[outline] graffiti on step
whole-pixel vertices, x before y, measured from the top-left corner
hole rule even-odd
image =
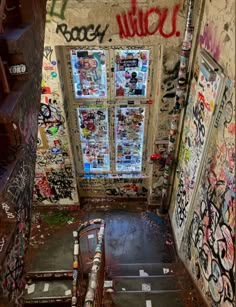
[[[96,26],[93,24],[91,24],[87,26],[83,26],[77,27],[79,26],[74,26],[73,28],[69,29],[67,24],[63,23],[57,25],[56,32],[58,34],[62,34],[66,42],[76,41],[81,42],[85,41],[90,42],[94,41],[94,40],[98,39],[99,43],[102,43],[107,30],[109,27],[108,23],[103,29],[102,29],[100,24]]]
[[[131,38],[136,36],[143,37],[153,35],[158,33],[164,38],[169,38],[175,36],[180,36],[180,32],[177,29],[177,15],[180,9],[180,5],[178,4],[175,5],[172,10],[172,14],[168,7],[162,8],[156,6],[145,10],[137,7],[137,0],[131,0],[131,8],[127,11],[129,12],[116,15],[117,24],[118,24],[120,38]],[[168,34],[164,30],[169,19],[171,19],[171,30]],[[154,17],[156,21],[157,20],[155,24],[150,22]]]

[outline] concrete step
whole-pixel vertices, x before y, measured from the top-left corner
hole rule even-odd
[[[194,293],[190,291],[160,291],[155,293],[139,292],[129,292],[117,292],[112,295],[113,306],[120,307],[197,307],[201,306],[197,300]]]
[[[113,286],[115,291],[137,291],[152,292],[166,290],[180,290],[193,289],[192,285],[186,277],[172,276],[165,276],[160,276],[138,277],[131,276],[133,277],[121,276],[113,278]]]
[[[25,305],[32,304],[38,304],[42,303],[46,306],[51,303],[56,303],[70,302],[72,297],[71,291],[72,287],[72,280],[64,279],[60,279],[62,280],[50,280],[52,281],[46,280],[41,280],[32,281],[32,283],[27,285],[24,296],[24,303]]]
[[[73,275],[73,271],[71,270],[55,270],[53,271],[31,271],[27,272],[26,279],[29,280],[31,280],[30,279],[35,281],[38,280],[44,280],[46,283],[46,280],[51,280],[64,279],[68,279],[72,280]]]
[[[185,271],[182,266],[178,263],[136,263],[132,264],[123,264],[113,265],[107,266],[107,271],[108,273],[111,277],[116,276],[147,276],[174,275],[179,274],[177,275],[185,274]]]

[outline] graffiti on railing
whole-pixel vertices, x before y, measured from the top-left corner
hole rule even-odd
[[[99,278],[98,276],[100,272],[101,268],[102,258],[104,250],[103,246],[103,244],[105,225],[103,224],[102,223],[98,234],[98,242],[96,247],[95,254],[93,261],[93,263],[90,275],[88,287],[85,299],[84,307],[89,307],[94,306],[94,304],[96,297],[96,293],[98,288]],[[100,304],[102,303],[100,300]]]
[[[101,264],[104,263],[104,250],[103,246],[105,223],[104,225],[104,220],[100,219],[94,219],[85,222],[79,226],[78,230],[73,232],[74,241],[73,264],[73,271],[72,294],[72,307],[81,306],[81,301],[79,302],[81,298],[78,294],[79,294],[82,280],[82,274],[81,267],[82,269],[81,258],[82,258],[80,248],[80,239],[82,236],[81,231],[90,226],[96,224],[100,224],[100,228],[97,237],[97,245],[95,251],[95,255],[93,261],[89,282],[85,300],[85,306],[92,306],[96,298],[96,294],[98,287],[99,280],[98,276],[101,271]],[[102,287],[104,281],[102,279]],[[83,230],[83,234],[85,233]]]

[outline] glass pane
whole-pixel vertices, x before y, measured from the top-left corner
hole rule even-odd
[[[110,170],[109,142],[108,135],[108,110],[104,108],[77,108],[79,123],[80,131],[80,135],[82,150],[84,170],[86,173],[93,172],[101,172]]]
[[[116,108],[115,120],[116,138],[116,171],[120,172],[124,172],[133,171],[140,172],[142,167],[142,154],[143,148],[144,126],[144,122],[145,108],[134,107],[132,108]]]
[[[106,58],[104,50],[71,50],[71,60],[73,77],[74,89],[76,98],[92,98],[107,97],[107,90],[106,67]]]
[[[133,97],[146,97],[147,93],[148,63],[149,65],[149,50],[115,50],[115,97],[121,96],[128,97],[132,96]]]

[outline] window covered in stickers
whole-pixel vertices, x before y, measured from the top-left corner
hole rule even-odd
[[[144,138],[147,113],[147,102],[149,98],[149,90],[148,86],[150,70],[150,49],[123,49],[119,47],[109,50],[78,48],[70,49],[71,77],[74,100],[74,104],[76,105],[77,123],[79,127],[80,138],[79,149],[80,173],[87,174],[116,174],[141,173],[143,169],[142,165],[144,146]]]
[[[80,129],[80,136],[82,153],[83,161],[84,172],[88,173],[93,172],[103,172],[110,171],[110,160],[109,149],[108,126],[108,110],[104,108],[81,108],[83,107],[77,109],[78,116]]]
[[[71,50],[71,59],[72,67],[75,98],[107,98],[107,91],[106,68],[106,58],[104,50]]]
[[[144,123],[145,109],[142,107],[133,107],[131,108],[116,108],[115,124],[115,128],[116,160],[116,172],[125,172],[127,171],[132,172],[141,172],[142,166],[142,159],[144,131]]]
[[[115,97],[147,97],[147,86],[149,58],[149,50],[115,50],[115,85],[114,83],[115,89]]]

